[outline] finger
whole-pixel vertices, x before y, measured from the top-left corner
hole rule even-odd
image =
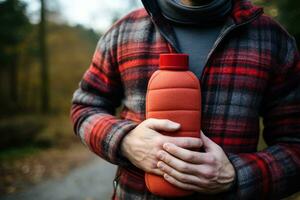
[[[168,175],[175,179],[176,180],[182,183],[190,184],[199,188],[197,189],[201,188],[206,191],[209,190],[212,192],[217,188],[218,188],[218,184],[209,180],[202,176],[199,177],[194,175],[185,174],[180,172],[175,169],[174,169],[161,161],[159,161],[157,165],[163,172],[163,173]]]
[[[164,172],[160,169],[153,169],[148,173],[152,173],[155,174],[159,176],[163,176]]]
[[[212,150],[216,148],[216,146],[218,146],[216,143],[209,138],[201,131],[200,138],[201,138],[203,142],[203,146],[204,146],[206,150]]]
[[[165,143],[163,146],[164,150],[165,150],[169,153],[178,158],[189,163],[200,164],[210,164],[214,161],[212,156],[210,155],[212,154],[198,152],[189,150],[184,148],[178,147],[177,145],[170,143]]]
[[[174,144],[180,147],[185,148],[191,149],[195,148],[196,149],[200,149],[202,147],[203,143],[201,139],[200,138],[186,137],[168,137],[168,140],[169,142]]]
[[[159,160],[162,161],[171,167],[177,170],[178,171],[188,174],[195,175],[199,177],[203,177],[207,179],[212,179],[216,176],[215,172],[211,166],[206,164],[198,164],[198,165],[186,162],[177,158],[166,152],[162,150],[160,151],[159,151],[157,155]]]
[[[173,185],[174,185],[185,190],[188,190],[200,192],[204,190],[200,188],[191,184],[181,182],[177,180],[173,177],[169,175],[166,172],[163,176],[165,180],[172,184]]]
[[[191,174],[195,174],[197,171],[197,166],[193,164],[185,162],[177,158],[162,150],[160,150],[157,154],[158,159],[161,161],[162,161],[171,167],[183,173]]]
[[[179,129],[180,128],[180,124],[177,123],[166,119],[157,119],[151,118],[147,120],[145,126],[149,128],[154,130],[167,131],[175,131]]]
[[[162,171],[173,177],[177,180],[183,183],[186,183],[196,185],[200,183],[199,178],[193,175],[191,175],[180,172],[164,163],[165,162],[160,161],[157,163],[157,167]]]
[[[163,176],[165,180],[174,185],[178,187],[183,189],[188,190],[199,192],[207,194],[215,194],[221,192],[216,188],[218,187],[214,186],[210,188],[204,187],[199,185],[195,185],[187,183],[182,182],[178,180],[170,175],[166,173]]]

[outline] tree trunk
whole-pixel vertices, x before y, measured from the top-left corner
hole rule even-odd
[[[41,96],[41,109],[43,113],[47,113],[50,109],[49,100],[50,97],[49,92],[49,86],[48,67],[48,61],[47,57],[48,55],[46,41],[46,9],[45,0],[40,0],[41,6],[41,10],[40,15],[41,13],[40,20],[40,35],[39,33],[40,39],[40,49],[41,69]]]
[[[17,68],[17,54],[16,56],[15,54],[14,59],[11,60],[10,73],[10,99],[11,103],[15,106],[17,106],[18,96],[18,85]]]

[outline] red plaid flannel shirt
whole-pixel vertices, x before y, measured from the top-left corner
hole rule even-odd
[[[231,16],[232,22],[226,26],[212,51],[200,80],[202,85],[202,124],[203,132],[223,148],[235,168],[237,176],[235,187],[223,194],[212,196],[213,199],[278,199],[297,191],[300,187],[300,67],[299,56],[294,39],[277,23],[263,14],[261,9],[253,6],[249,2],[242,0],[236,0]],[[148,80],[154,71],[158,69],[158,62],[159,54],[179,51],[173,44],[174,39],[168,25],[160,15],[152,12],[150,17],[144,8],[131,13],[119,21],[100,39],[91,63],[73,97],[71,115],[74,125],[74,131],[91,150],[104,159],[119,166],[115,199],[162,199],[149,193],[145,186],[143,172],[132,165],[120,152],[120,144],[123,137],[139,123],[145,119],[145,97]],[[261,151],[257,152],[257,146],[259,135],[259,117],[263,117],[264,127],[263,136],[269,147]],[[119,118],[114,115],[116,109],[122,103],[124,104]],[[206,199],[201,193],[184,199]],[[150,1],[145,0],[143,4],[147,5]]]

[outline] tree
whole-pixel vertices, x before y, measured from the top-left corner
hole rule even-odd
[[[39,36],[40,46],[40,50],[41,70],[41,108],[44,113],[48,112],[50,108],[49,103],[49,86],[48,67],[48,61],[47,57],[48,57],[46,41],[46,9],[45,0],[40,0],[41,7],[40,16],[40,32]]]
[[[18,60],[21,48],[22,43],[30,32],[30,23],[25,13],[26,5],[17,0],[7,0],[0,2],[0,25],[0,65],[1,85],[0,92],[2,95],[1,101],[5,101],[11,105],[16,106],[18,98],[17,90],[18,86],[17,72],[18,68]]]

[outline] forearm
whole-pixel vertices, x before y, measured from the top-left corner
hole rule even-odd
[[[230,154],[229,158],[233,165],[236,171],[236,182],[235,189],[237,199],[279,199],[287,196],[299,190],[300,188],[299,180],[300,176],[300,144],[277,144],[257,153],[235,154]]]
[[[129,164],[128,160],[124,158],[120,152],[120,143],[124,136],[132,129],[136,126],[136,123],[132,121],[119,119],[114,115],[115,111],[115,107],[111,100],[105,97],[106,93],[102,95],[93,93],[92,90],[88,90],[92,87],[87,84],[87,78],[82,80],[79,88],[75,92],[72,100],[71,117],[73,124],[75,133],[90,150],[99,156],[111,163],[124,166]]]
[[[82,142],[92,151],[104,159],[114,164],[121,165],[128,165],[128,160],[124,158],[120,152],[120,145],[123,138],[129,131],[136,127],[136,123],[132,121],[119,119],[103,110],[99,109],[81,106],[76,104],[72,106],[72,111],[71,116],[73,120],[74,128],[75,133],[79,136]]]
[[[79,87],[75,92],[73,96],[72,103],[71,117],[74,125],[74,131],[89,148],[98,155],[110,162],[119,165],[129,164],[128,160],[123,157],[120,152],[120,144],[124,136],[138,124],[130,120],[120,119],[115,116],[115,109],[120,106],[122,101],[124,98],[124,90],[118,63],[117,54],[118,50],[115,45],[117,42],[118,27],[114,27],[102,36],[98,43],[89,68],[88,68],[80,82]]]
[[[271,79],[270,77],[268,87],[264,92],[259,113],[263,117],[264,125],[263,135],[265,140],[269,147],[262,151],[258,152],[229,154],[229,158],[235,168],[237,177],[235,191],[235,196],[239,199],[280,199],[300,190],[300,139],[299,135],[300,131],[299,125],[300,121],[300,58],[295,41],[291,38],[286,38],[286,40],[282,40],[282,49],[274,52],[276,56],[272,57],[274,63]]]

